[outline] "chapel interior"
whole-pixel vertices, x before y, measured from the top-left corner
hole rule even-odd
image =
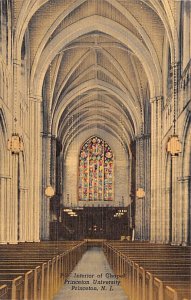
[[[191,300],[191,0],[0,0],[0,299],[33,300],[84,299],[82,294],[91,291],[90,298],[101,299],[107,299],[150,300]],[[115,294],[105,288],[100,291],[100,286],[90,283],[81,291],[79,286],[72,288],[66,282],[74,270],[84,273],[90,272],[91,265],[103,272],[102,268],[105,263],[111,273],[120,277],[120,288],[114,283]],[[93,261],[93,256],[97,261],[97,267]]]

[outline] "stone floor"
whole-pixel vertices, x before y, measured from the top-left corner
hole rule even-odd
[[[115,276],[108,263],[102,249],[96,247],[92,247],[84,254],[82,258],[72,272],[67,280],[64,285],[59,292],[54,298],[54,300],[127,300],[127,296],[125,295],[124,291],[119,284],[119,279],[113,276]]]

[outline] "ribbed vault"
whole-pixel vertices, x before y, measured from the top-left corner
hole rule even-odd
[[[163,53],[167,52],[166,48],[170,49],[172,62],[174,58],[174,51],[177,40],[177,32],[174,24],[173,7],[172,1],[164,0],[160,1],[154,0],[130,0],[126,1],[118,0],[75,0],[26,1],[20,7],[20,1],[15,1],[15,40],[17,44],[15,48],[15,58],[20,59],[22,43],[28,36],[30,40],[30,66],[31,70],[30,83],[30,93],[32,98],[39,98],[43,100],[43,132],[56,136],[60,140],[65,155],[69,146],[74,139],[89,128],[101,128],[117,138],[129,155],[131,142],[139,135],[150,133],[150,128],[148,124],[150,112],[150,98],[162,96],[163,86]]]

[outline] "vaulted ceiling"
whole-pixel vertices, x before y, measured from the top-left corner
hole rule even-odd
[[[128,148],[131,140],[136,136],[150,130],[145,124],[149,119],[150,98],[162,95],[163,91],[163,68],[165,51],[170,48],[172,52],[176,43],[175,20],[173,0],[67,0],[30,0],[20,1],[16,0],[14,6],[15,24],[16,30],[14,34],[18,36],[15,56],[19,55],[23,42],[27,43],[30,60],[30,94],[36,97],[42,97],[44,105],[44,130],[58,136],[63,145],[72,141],[77,135],[90,127],[100,127],[114,135]]]

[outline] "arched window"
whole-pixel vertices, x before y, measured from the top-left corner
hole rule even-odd
[[[88,201],[109,201],[113,200],[113,179],[114,175],[113,168],[113,154],[111,149],[109,145],[102,139],[96,136],[93,136],[86,141],[80,150],[79,165],[79,200]]]

